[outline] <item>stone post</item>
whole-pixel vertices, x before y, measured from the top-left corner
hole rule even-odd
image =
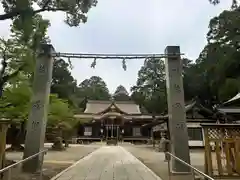
[[[51,83],[52,77],[53,61],[52,54],[54,50],[53,46],[48,44],[42,44],[36,61],[36,66],[34,75],[33,90],[33,95],[31,101],[31,107],[27,124],[27,130],[25,142],[25,149],[23,158],[26,158],[43,150],[44,146],[45,135],[47,119],[50,90]],[[35,172],[41,169],[43,159],[42,155],[37,157],[30,160],[23,164],[23,170],[26,172]]]
[[[172,153],[179,158],[188,163],[190,163],[189,147],[188,142],[188,134],[186,122],[186,115],[185,108],[184,95],[182,75],[182,64],[180,54],[180,46],[167,46],[165,50],[166,57],[167,56],[165,65],[166,67],[166,74],[167,82],[166,80],[168,103],[168,110],[169,120],[168,118],[170,137],[170,144],[171,142],[170,148]],[[178,161],[172,158],[172,172],[181,173],[186,173],[190,172],[190,169]]]

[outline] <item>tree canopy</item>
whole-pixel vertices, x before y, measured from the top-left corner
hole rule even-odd
[[[138,77],[136,85],[131,88],[132,94],[132,98],[140,105],[146,108],[147,111],[153,113],[161,113],[165,110],[166,106],[166,92],[165,71],[165,67],[164,62],[160,59],[154,58],[150,58],[145,60],[144,64],[141,68],[138,73]]]
[[[4,10],[4,14],[0,14],[0,20],[4,20],[11,19],[13,23],[18,30],[22,30],[24,37],[26,43],[31,37],[31,32],[34,28],[34,24],[35,16],[39,15],[42,12],[59,12],[57,11],[64,12],[66,15],[64,21],[70,26],[77,26],[81,23],[85,23],[87,20],[87,14],[89,10],[97,4],[97,0],[13,0],[2,0],[1,3]]]
[[[199,89],[194,94],[199,96],[203,99],[209,101],[214,101],[218,103],[222,102],[234,96],[239,90],[240,86],[239,81],[240,73],[240,65],[239,61],[240,55],[240,47],[239,43],[240,33],[240,29],[239,25],[240,21],[240,12],[238,7],[237,9],[229,11],[223,11],[219,16],[215,17],[210,21],[209,26],[209,32],[207,33],[207,37],[208,43],[200,54],[196,62],[188,71],[192,71],[192,82],[194,82],[194,78],[199,83],[199,87],[194,89]]]
[[[127,101],[131,100],[131,97],[130,97],[128,92],[124,86],[123,85],[119,85],[116,89],[113,95],[114,100],[121,101]]]
[[[53,75],[51,87],[51,93],[56,94],[58,94],[58,97],[63,99],[68,100],[73,106],[76,102],[74,100],[75,97],[74,94],[76,92],[77,88],[77,84],[76,80],[72,77],[71,72],[69,68],[70,66],[67,62],[62,59],[55,59],[53,66]]]
[[[25,121],[28,119],[30,103],[32,91],[32,87],[37,51],[40,44],[49,42],[49,39],[47,35],[47,29],[49,26],[49,21],[42,19],[41,15],[37,14],[32,17],[32,28],[28,33],[30,39],[26,42],[25,35],[25,29],[18,29],[18,25],[14,20],[11,26],[11,36],[7,39],[1,39],[0,44],[0,54],[2,67],[0,73],[0,78],[1,98],[0,105],[1,117],[7,118],[12,120]],[[69,97],[74,88],[69,88],[75,85],[74,80],[67,68],[68,66],[63,61],[59,60],[54,63],[52,90],[54,89],[53,93],[58,93],[55,96],[51,95],[49,109],[49,123],[61,121],[62,119],[71,116],[73,119],[73,115],[68,103]],[[62,98],[67,100],[60,99]]]
[[[197,97],[203,105],[211,108],[214,104],[219,104],[235,96],[240,91],[240,61],[239,63],[240,55],[240,29],[239,25],[240,21],[240,11],[239,7],[228,11],[224,11],[218,16],[211,19],[209,23],[209,30],[207,34],[207,44],[204,48],[195,62],[186,58],[182,58],[183,70],[183,80],[185,96],[185,102],[189,101]],[[150,59],[151,60],[146,60],[143,66],[140,70],[138,74],[137,84],[132,87],[132,98],[141,105],[145,107],[148,111],[158,113],[163,112],[166,107],[165,73],[163,61]]]
[[[90,100],[109,100],[110,98],[110,94],[106,84],[101,77],[97,76],[93,76],[88,79],[86,79],[80,83],[77,91],[78,97],[82,97],[86,98]]]

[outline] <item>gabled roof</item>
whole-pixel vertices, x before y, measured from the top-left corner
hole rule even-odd
[[[193,109],[197,109],[197,111],[201,114],[205,116],[212,116],[214,113],[212,110],[207,108],[202,105],[197,101],[193,101],[189,104],[185,105],[185,109],[187,113],[188,112]]]
[[[93,114],[98,114],[103,112],[112,107],[114,107],[118,109],[120,111],[125,114],[141,114],[141,112],[139,107],[140,106],[131,101],[88,101],[84,113]]]

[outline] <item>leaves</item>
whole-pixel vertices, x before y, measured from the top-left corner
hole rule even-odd
[[[35,15],[31,17],[31,26],[25,27],[29,25],[24,23],[20,18],[24,17],[19,17],[14,20],[11,29],[11,37],[7,40],[1,39],[0,44],[0,53],[2,60],[2,68],[0,72],[0,87],[5,89],[1,102],[0,109],[2,117],[19,120],[28,120],[30,101],[32,90],[31,88],[32,84],[33,72],[35,65],[37,50],[40,44],[48,42],[50,40],[46,34],[49,25],[49,21],[45,20],[44,21],[40,15]],[[49,124],[59,123],[67,120],[70,125],[74,122],[72,110],[71,110],[67,101],[75,90],[76,86],[76,83],[68,69],[69,64],[61,59],[54,62],[53,77],[52,86],[53,92],[56,92],[60,95],[51,95],[49,109]],[[68,99],[66,100],[60,99],[59,96]],[[24,28],[19,28],[24,25]]]
[[[61,99],[58,98],[57,95],[53,94],[51,94],[50,99],[50,103],[48,117],[48,125],[51,126],[56,126],[65,122],[69,125],[74,125],[74,122],[73,113],[69,107],[69,104],[65,101]]]
[[[116,88],[116,90],[113,95],[114,100],[119,101],[127,101],[131,100],[131,96],[130,98],[129,94],[124,86],[120,85]]]
[[[2,0],[2,5],[4,9],[5,14],[1,14],[0,16],[0,20],[12,19],[13,20],[18,24],[19,29],[24,26],[24,30],[26,33],[31,31],[32,21],[33,17],[37,14],[46,11],[50,11],[54,12],[59,11],[65,12],[66,16],[65,21],[69,26],[77,26],[81,23],[85,23],[87,20],[87,14],[91,8],[96,6],[97,2],[97,0],[24,0],[18,1],[6,0]],[[39,6],[36,8],[34,7]]]
[[[77,85],[76,80],[73,78],[69,69],[70,65],[62,59],[57,59],[54,61],[53,68],[53,75],[51,87],[51,93],[56,94],[58,94],[58,97],[64,99],[71,101],[69,102],[71,103],[75,103],[70,100],[72,100],[71,98],[72,94],[76,91]]]
[[[224,11],[218,16],[210,20],[209,29],[207,36],[208,43],[200,54],[197,60],[196,59],[196,64],[192,64],[186,71],[187,72],[184,80],[185,94],[192,96],[198,96],[202,103],[207,102],[211,102],[211,104],[219,103],[223,102],[236,95],[236,94],[240,89],[240,84],[238,83],[240,75],[240,64],[239,60],[240,56],[240,30],[239,26],[240,20],[240,14],[239,7],[230,11]]]
[[[96,76],[92,76],[91,78],[87,79],[86,79],[80,83],[76,93],[76,95],[78,98],[94,100],[109,100],[110,98],[110,96],[109,91],[105,82],[100,77]]]
[[[5,107],[7,108],[0,108],[1,113],[1,117],[9,118],[11,119],[26,120],[28,116],[29,109],[29,105],[31,93],[31,88],[30,88],[28,83],[26,82],[22,82],[17,85],[12,87],[7,88],[3,95],[1,102],[1,106],[4,107],[5,105],[9,105]]]
[[[148,112],[155,113],[161,113],[165,110],[166,106],[166,94],[165,69],[164,62],[161,60],[157,58],[149,58],[145,60],[144,64],[139,71],[138,74],[137,84],[131,88],[132,93],[133,91],[132,97],[138,104],[146,108]]]

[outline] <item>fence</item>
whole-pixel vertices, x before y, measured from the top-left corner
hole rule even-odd
[[[201,124],[203,128],[205,145],[205,172],[211,176],[215,178],[223,179],[224,178],[230,179],[234,178],[240,179],[240,124]]]
[[[207,175],[201,171],[191,165],[187,163],[181,159],[168,152],[166,152],[168,164],[168,168],[169,180],[171,180],[172,176],[171,167],[170,168],[171,164],[171,161],[170,163],[171,158],[173,158],[183,164],[191,169],[190,176],[191,174],[191,179],[193,180],[198,179],[213,180],[214,180],[213,178]],[[198,175],[201,177],[196,178],[196,175]]]
[[[43,161],[43,156],[47,153],[48,149],[46,149],[44,150],[39,152],[22,160],[19,161],[6,167],[2,169],[0,169],[0,179],[9,180],[13,179],[12,178],[12,169],[19,166],[27,161],[32,159],[38,156],[42,155],[41,157]],[[38,175],[38,180],[42,180],[42,169],[40,169],[39,176]]]

